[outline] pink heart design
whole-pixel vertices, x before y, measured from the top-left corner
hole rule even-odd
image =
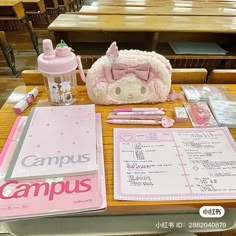
[[[132,139],[133,135],[129,133],[124,133],[126,134],[123,134],[119,137],[122,139],[126,141],[128,141]]]

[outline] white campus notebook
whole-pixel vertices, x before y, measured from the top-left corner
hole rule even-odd
[[[216,127],[214,128],[172,128],[168,129],[158,128],[114,128],[114,198],[118,200],[139,200],[143,201],[160,200],[190,200],[213,199],[236,199],[236,145],[227,127]]]

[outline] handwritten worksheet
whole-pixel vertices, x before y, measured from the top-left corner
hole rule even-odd
[[[157,128],[114,128],[114,198],[118,200],[186,200],[209,199],[236,199],[236,145],[227,127],[216,127],[214,128],[173,128],[169,129]]]

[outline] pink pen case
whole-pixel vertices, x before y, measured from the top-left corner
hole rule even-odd
[[[150,103],[157,103],[166,101],[168,95],[171,87],[171,79],[172,67],[168,60],[163,56],[155,52],[151,52],[136,50],[119,50],[114,41],[107,51],[105,55],[98,59],[87,72],[87,78],[84,77],[86,84],[88,96],[95,104],[103,104],[107,105],[112,104]]]

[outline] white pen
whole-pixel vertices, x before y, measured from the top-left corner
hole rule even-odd
[[[22,99],[15,105],[13,109],[16,114],[19,114],[23,112],[33,101],[38,94],[38,90],[39,89],[35,88],[33,89]]]
[[[112,112],[108,114],[110,115],[164,115],[165,113],[164,111],[160,110],[158,111],[138,111],[134,112],[136,111],[130,112]]]

